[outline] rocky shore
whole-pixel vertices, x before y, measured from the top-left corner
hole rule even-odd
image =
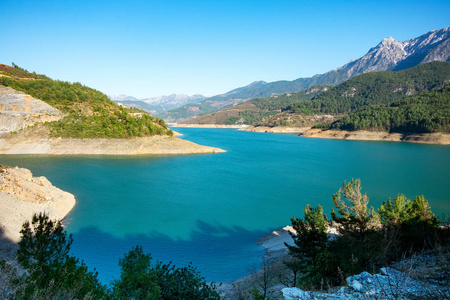
[[[51,219],[62,219],[71,211],[75,204],[75,197],[71,194],[61,190],[53,185],[44,177],[33,177],[31,171],[21,168],[16,168],[0,166],[0,201],[1,205],[0,216],[0,259],[4,258],[9,259],[16,252],[17,243],[20,239],[20,232],[23,222],[31,220],[32,214],[43,212],[47,213]]]

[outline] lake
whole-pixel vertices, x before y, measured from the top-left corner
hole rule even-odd
[[[363,191],[368,193],[370,204],[377,208],[381,203],[402,193],[411,199],[418,195],[425,195],[436,215],[450,214],[450,146],[387,142],[352,141],[302,138],[291,134],[257,133],[226,129],[175,128],[186,139],[200,144],[222,148],[226,153],[196,155],[166,156],[111,157],[107,156],[0,156],[0,163],[29,168],[35,176],[46,176],[54,185],[75,195],[78,203],[65,221],[66,230],[74,236],[73,254],[84,260],[90,268],[96,268],[102,281],[107,283],[119,276],[118,259],[135,245],[142,245],[145,252],[151,253],[154,260],[171,261],[180,267],[191,262],[208,281],[228,282],[246,275],[260,265],[264,249],[255,243],[258,239],[274,230],[290,224],[291,216],[302,217],[305,204],[322,204],[328,215],[332,207],[331,196],[338,191],[344,180],[361,179]]]

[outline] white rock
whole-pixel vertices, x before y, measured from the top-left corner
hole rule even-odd
[[[308,297],[308,292],[302,291],[301,289],[294,287],[292,288],[284,288],[282,289],[282,293],[284,297],[285,300],[305,299]]]
[[[363,286],[359,281],[355,280],[353,280],[350,286],[355,290],[358,291],[362,291],[363,287]]]

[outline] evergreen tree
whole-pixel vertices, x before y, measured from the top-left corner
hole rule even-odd
[[[333,242],[331,253],[338,251],[336,254],[341,262],[341,266],[343,270],[354,274],[363,270],[370,270],[371,265],[374,261],[376,255],[379,251],[380,244],[378,232],[377,231],[380,227],[379,217],[373,207],[368,208],[369,199],[367,195],[361,193],[361,182],[357,179],[347,183],[344,181],[342,187],[337,193],[332,196],[333,204],[338,210],[339,216],[333,209],[331,215],[338,232],[341,236]]]
[[[120,280],[113,281],[113,293],[115,298],[120,299],[159,299],[161,292],[160,288],[157,284],[157,278],[155,273],[151,266],[151,254],[144,254],[142,246],[137,246],[129,251],[123,258],[119,260],[119,265],[121,268],[121,275]]]
[[[303,219],[291,217],[291,222],[295,233],[289,232],[294,241],[295,246],[293,246],[286,244],[292,257],[296,259],[295,263],[289,263],[289,267],[294,268],[293,270],[295,275],[299,270],[303,275],[303,280],[309,277],[312,271],[315,267],[317,255],[326,248],[327,242],[327,233],[328,221],[321,205],[314,208],[308,204],[304,209],[304,217]],[[313,284],[316,282],[309,282]]]
[[[21,239],[17,253],[17,259],[21,266],[29,272],[18,281],[21,282],[21,289],[16,293],[15,298],[20,299],[27,299],[32,298],[37,299],[78,298],[82,298],[88,295],[94,299],[101,299],[107,296],[106,288],[97,280],[97,273],[89,272],[87,266],[76,258],[69,255],[70,248],[72,243],[72,236],[67,234],[63,228],[60,221],[54,221],[49,219],[48,215],[40,213],[39,215],[34,214],[30,223],[29,221],[25,222],[21,231]]]

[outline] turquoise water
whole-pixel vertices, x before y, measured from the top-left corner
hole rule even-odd
[[[204,129],[176,128],[187,140],[224,149],[228,153],[198,155],[121,157],[89,156],[56,157],[44,156],[0,156],[1,163],[29,168],[37,176],[45,176],[55,185],[74,194],[78,203],[65,222],[67,230],[74,235],[73,253],[99,272],[100,279],[107,283],[119,276],[118,259],[134,245],[139,244],[157,260],[173,261],[178,267],[192,262],[208,280],[226,282],[248,274],[249,270],[259,266],[263,249],[254,243],[262,236],[289,223],[292,216],[301,216],[305,204],[323,204],[327,213],[332,209],[331,197],[341,186],[343,181],[360,178],[373,206],[377,208],[383,201],[402,193],[411,198],[424,194],[437,214],[450,213],[450,147],[442,146],[387,142],[374,142],[310,139],[290,135],[246,132],[228,129]]]

